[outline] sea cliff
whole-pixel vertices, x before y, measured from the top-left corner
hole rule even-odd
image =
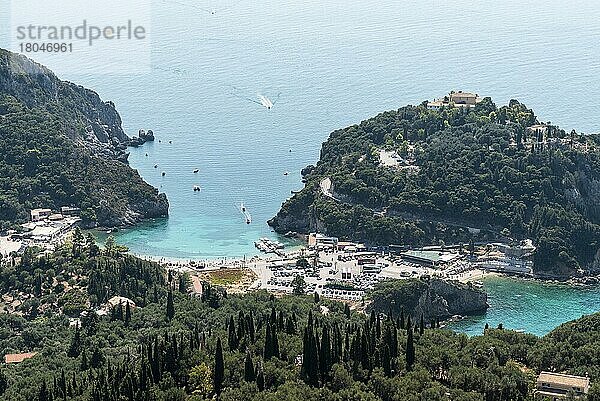
[[[322,147],[318,164],[302,169],[305,188],[287,200],[269,223],[278,233],[296,232],[304,234],[315,231],[376,246],[405,245],[417,247],[439,243],[454,244],[461,242],[517,242],[529,237],[537,248],[534,258],[535,274],[566,278],[595,274],[600,268],[600,136],[569,132],[549,123],[541,122],[531,109],[515,100],[504,106],[497,107],[489,97],[471,107],[444,107],[435,111],[424,103],[386,112],[355,125],[332,132]]]
[[[372,301],[368,308],[378,313],[392,313],[396,316],[402,313],[418,318],[422,315],[428,322],[432,319],[444,319],[456,315],[467,315],[484,312],[488,308],[487,295],[484,291],[476,288],[471,285],[453,281],[447,281],[439,279],[411,279],[409,280],[400,280],[386,281],[379,283],[369,296]]]
[[[60,80],[48,69],[23,56],[0,49],[0,170],[8,172],[8,176],[0,176],[0,228],[28,220],[29,209],[42,207],[57,210],[62,206],[75,206],[81,208],[83,222],[86,227],[102,226],[110,227],[134,224],[146,218],[167,216],[169,206],[166,196],[145,182],[127,163],[129,138],[123,130],[121,119],[113,103],[101,100],[97,93],[78,85]]]

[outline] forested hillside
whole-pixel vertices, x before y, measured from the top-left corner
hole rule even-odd
[[[228,295],[223,289],[204,284],[202,297],[188,295],[189,278],[184,274],[168,273],[155,264],[128,256],[110,240],[105,250],[99,250],[90,239],[77,235],[73,241],[48,257],[4,261],[2,271],[3,299],[18,292],[23,300],[29,295],[38,300],[37,307],[17,308],[15,313],[0,315],[0,349],[4,352],[38,352],[33,358],[0,369],[0,399],[13,401],[82,400],[104,401],[137,400],[177,401],[215,399],[236,401],[257,400],[403,400],[531,400],[535,377],[541,369],[589,375],[594,382],[600,380],[599,362],[595,356],[600,354],[600,315],[589,316],[562,326],[543,338],[502,329],[486,329],[484,335],[470,338],[439,327],[436,320],[410,319],[411,312],[366,315],[352,311],[342,303],[305,296],[275,297],[264,292],[242,295]],[[93,309],[113,295],[128,296],[136,305],[120,303],[104,316],[98,316]],[[600,401],[599,388],[594,384],[588,401]],[[69,301],[75,292],[79,302],[76,308]],[[79,315],[80,323],[67,319]]]
[[[304,169],[305,188],[286,202],[270,223],[278,232],[296,231],[306,233],[317,229],[339,237],[362,241],[375,245],[404,244],[419,246],[440,242],[455,243],[459,241],[532,238],[538,248],[535,258],[535,270],[564,275],[600,268],[600,225],[600,157],[598,136],[569,133],[549,123],[541,126],[533,111],[516,101],[499,108],[488,97],[473,108],[448,108],[437,111],[427,109],[426,105],[408,106],[381,114],[357,125],[333,132],[323,145],[319,162]],[[397,154],[392,162],[384,163],[381,151]],[[321,185],[326,178],[331,179],[331,190],[326,194]]]
[[[111,226],[134,223],[143,218],[165,216],[168,212],[168,203],[165,196],[143,181],[139,174],[126,164],[127,156],[125,151],[128,138],[122,130],[120,117],[111,102],[102,102],[94,92],[58,79],[52,72],[26,58],[0,49],[0,230],[16,222],[27,221],[29,209],[42,207],[56,210],[63,206],[81,207],[84,224]]]

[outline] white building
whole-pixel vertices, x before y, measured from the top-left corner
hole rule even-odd
[[[37,222],[49,217],[52,213],[51,209],[45,209],[41,208],[39,209],[35,209],[31,210],[31,221],[36,222]]]

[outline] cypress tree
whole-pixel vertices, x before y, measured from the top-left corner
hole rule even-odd
[[[68,352],[68,356],[71,357],[76,357],[80,354],[81,350],[81,337],[79,325],[78,323],[75,328],[75,332],[70,345]]]
[[[66,401],[67,397],[67,382],[64,370],[65,369],[61,369],[61,376],[59,382],[59,389],[60,387],[61,394]]]
[[[0,370],[0,395],[4,394],[6,391],[8,387],[8,379],[4,371],[5,370]]]
[[[285,326],[284,323],[284,316],[283,312],[280,312],[279,314],[277,327],[277,331],[283,331]]]
[[[326,324],[323,329],[321,342],[320,347],[319,360],[319,364],[320,374],[323,380],[327,377],[331,367],[331,342],[329,334],[329,329]]]
[[[187,276],[186,276],[182,274],[179,278],[178,289],[180,293],[185,294],[188,292],[188,285]]]
[[[349,360],[351,350],[350,345],[350,337],[348,331],[346,331],[345,334],[344,345],[343,360],[344,362],[348,362]]]
[[[405,321],[404,310],[402,307],[400,317],[400,328],[403,329],[405,328]]]
[[[392,334],[392,340],[390,346],[390,351],[392,358],[397,358],[398,356],[398,340],[397,333],[398,335],[397,328],[393,326],[391,330]]]
[[[237,349],[238,347],[238,342],[234,319],[231,315],[228,325],[228,342],[230,350],[233,351]]]
[[[332,352],[331,365],[338,363],[342,361],[343,350],[343,346],[341,333],[338,325],[336,323],[334,326],[332,340]]]
[[[100,348],[96,346],[93,351],[92,354],[90,361],[90,366],[94,368],[98,368],[102,366],[104,364],[105,360],[104,356]]]
[[[350,308],[348,304],[345,304],[344,311],[345,314],[347,318],[350,318],[351,314],[351,312]]]
[[[122,302],[120,300],[117,311],[117,316],[118,320],[124,321],[124,311]]]
[[[85,371],[89,369],[89,365],[88,361],[87,354],[86,350],[84,349],[81,356],[80,370],[83,371]]]
[[[265,387],[264,373],[262,369],[258,369],[257,368],[258,372],[256,380],[256,383],[259,390],[260,391],[264,391]]]
[[[255,330],[254,319],[252,313],[252,311],[247,318],[248,320],[248,329],[250,337],[251,342],[254,343],[255,339]]]
[[[168,320],[170,320],[174,317],[175,313],[174,305],[173,294],[171,289],[169,289],[167,298],[166,315]]]
[[[213,376],[214,381],[213,384],[215,393],[219,396],[221,392],[224,379],[224,362],[222,346],[220,337],[219,339],[218,337],[216,347],[215,354],[214,377]]]
[[[302,372],[305,380],[309,385],[318,386],[319,378],[318,350],[314,332],[311,312],[309,312],[309,322],[304,332],[303,349]]]
[[[271,325],[267,323],[266,328],[265,343],[264,347],[263,356],[264,360],[268,360],[272,357],[273,353],[273,349],[271,331]]]
[[[47,385],[44,379],[40,388],[38,395],[38,400],[41,401],[51,401],[53,398],[50,391],[47,386]]]
[[[382,358],[382,365],[384,372],[387,377],[391,377],[391,357],[389,348],[387,344],[383,344],[383,350],[381,358]]]
[[[131,308],[129,300],[126,305],[125,312],[125,324],[128,326],[131,320]]]
[[[277,332],[274,327],[271,329],[272,341],[272,352],[274,353],[271,355],[277,358],[280,358],[280,351]]]
[[[246,356],[245,361],[244,380],[247,382],[254,382],[256,379],[256,374],[252,359],[250,353],[247,353]]]
[[[406,357],[406,370],[411,371],[413,367],[415,360],[415,351],[413,337],[413,331],[411,326],[407,330],[407,334]]]
[[[37,274],[35,279],[34,286],[34,294],[37,296],[41,296],[42,292],[42,279],[41,274]]]
[[[363,332],[360,342],[360,348],[361,358],[360,360],[362,368],[366,370],[370,370],[371,368],[370,351],[369,347],[369,343],[366,332]]]
[[[286,320],[286,326],[285,331],[286,333],[291,335],[296,334],[296,329],[295,324],[292,318],[290,317],[289,316]]]
[[[242,311],[239,311],[238,316],[237,336],[238,344],[238,348],[241,341],[244,339],[246,330],[246,319]]]
[[[419,334],[422,335],[424,334],[424,317],[422,313],[421,315],[419,329]]]
[[[392,349],[392,343],[393,341],[392,336],[391,329],[390,325],[386,325],[383,341],[383,344],[387,346],[389,351],[390,350]]]

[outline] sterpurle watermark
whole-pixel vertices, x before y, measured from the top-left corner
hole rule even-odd
[[[151,0],[63,0],[59,1],[45,0],[9,0],[9,28],[10,42],[7,46],[0,42],[0,47],[6,47],[11,51],[21,53],[62,74],[131,74],[148,72],[151,67]]]

